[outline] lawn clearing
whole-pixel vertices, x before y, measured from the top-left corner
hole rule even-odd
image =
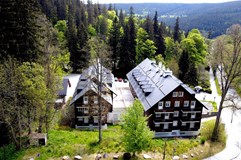
[[[81,155],[85,159],[93,159],[97,153],[107,153],[109,158],[106,159],[112,159],[113,155],[117,154],[121,156],[125,152],[124,145],[121,139],[122,133],[121,126],[108,126],[108,129],[103,131],[103,141],[98,145],[98,131],[82,131],[74,129],[67,128],[51,130],[50,129],[48,142],[47,146],[39,147],[33,147],[17,153],[17,157],[12,159],[24,159],[29,160],[30,158],[34,158],[43,160],[50,159],[60,159],[64,156],[67,155],[72,158],[76,155]],[[166,159],[170,159],[172,155],[177,155],[182,156],[184,153],[190,157],[191,153],[195,155],[195,159],[201,159],[212,155],[222,150],[225,145],[225,140],[224,127],[220,127],[223,131],[217,143],[213,143],[209,141],[211,132],[213,127],[214,121],[209,121],[202,124],[202,128],[201,135],[196,138],[170,138],[166,139],[167,144],[166,147]],[[153,157],[153,159],[162,159],[162,155],[164,151],[164,147],[165,139],[153,139],[152,144],[149,149],[142,153],[147,153]],[[140,153],[136,159],[142,159],[142,154]],[[38,154],[41,155],[37,158],[36,158]]]

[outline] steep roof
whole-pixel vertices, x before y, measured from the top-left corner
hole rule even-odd
[[[137,96],[144,106],[144,110],[147,111],[159,101],[162,99],[176,88],[179,86],[181,86],[188,92],[193,95],[195,92],[181,81],[175,77],[169,69],[167,69],[162,65],[157,66],[155,63],[147,58],[138,65],[128,73],[127,72],[127,77]]]
[[[84,70],[82,73],[79,79],[79,81],[75,90],[75,92],[70,104],[71,105],[77,100],[81,97],[87,92],[91,90],[96,93],[98,93],[97,89],[97,85],[94,80],[98,80],[98,69],[100,74],[101,70],[100,68],[102,67],[102,81],[103,85],[102,86],[102,90],[110,91],[113,92],[113,91],[109,85],[107,84],[112,84],[114,81],[114,77],[110,70],[109,70],[102,66],[101,65],[100,63],[97,63]],[[112,102],[111,98],[102,94],[101,97],[107,101],[108,103],[112,104]]]

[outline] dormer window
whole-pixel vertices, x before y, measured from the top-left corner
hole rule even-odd
[[[158,104],[158,108],[159,110],[163,109],[163,101],[160,101]]]
[[[177,97],[178,96],[178,92],[173,92],[173,97]]]
[[[83,98],[83,102],[84,104],[88,104],[88,96],[84,96]]]

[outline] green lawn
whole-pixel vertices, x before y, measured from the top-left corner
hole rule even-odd
[[[108,129],[103,131],[103,141],[98,145],[98,131],[82,131],[74,129],[65,128],[52,130],[49,133],[48,143],[47,146],[38,147],[34,147],[21,151],[17,152],[11,159],[29,159],[36,156],[40,154],[39,158],[35,159],[47,160],[45,159],[58,159],[64,155],[68,155],[71,157],[78,155],[84,156],[93,154],[98,153],[118,153],[120,154],[124,152],[124,145],[121,140],[122,133],[121,126],[109,126]],[[166,154],[169,159],[175,150],[175,155],[187,154],[191,154],[193,152],[197,153],[196,149],[203,150],[202,157],[208,156],[215,153],[219,151],[224,147],[225,143],[225,136],[220,136],[220,143],[212,143],[209,141],[211,133],[213,126],[214,122],[205,122],[202,126],[201,135],[196,138],[174,138],[167,139]],[[164,139],[153,139],[152,144],[149,149],[145,151],[151,154],[159,154],[159,160],[162,156],[164,145]],[[209,148],[210,146],[215,149],[211,154]],[[224,134],[224,128],[220,127],[223,131]],[[199,157],[198,153],[196,156]],[[1,149],[0,152],[1,155]]]

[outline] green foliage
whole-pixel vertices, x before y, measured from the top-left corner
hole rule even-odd
[[[88,32],[90,36],[96,36],[97,35],[96,30],[91,24],[89,25],[88,26]]]
[[[198,29],[194,29],[189,32],[188,37],[183,40],[182,40],[181,44],[184,50],[186,50],[188,52],[192,62],[193,61],[196,63],[194,64],[202,63],[203,65],[206,56],[207,54],[207,45],[206,45],[204,37],[201,34]]]
[[[140,152],[150,147],[151,141],[151,140],[153,137],[154,136],[152,130],[151,132],[149,128],[147,125],[147,118],[143,116],[143,111],[144,113],[143,107],[140,101],[139,100],[135,100],[132,106],[128,107],[126,112],[123,116],[123,133],[124,131],[123,138],[123,143],[125,144],[125,148],[127,152],[131,152],[135,154],[136,152]]]
[[[14,144],[10,144],[6,145],[0,148],[0,158],[1,160],[5,160],[16,159],[16,154],[15,156],[16,150],[16,148]]]
[[[205,122],[202,124],[202,128],[200,133],[202,138],[203,139],[207,140],[211,140],[212,138],[212,133],[214,128],[215,122],[215,120],[212,120]],[[226,143],[226,137],[225,128],[224,124],[220,124],[219,128],[217,133],[219,133],[215,136],[217,136],[217,142],[220,142],[224,144]]]
[[[144,60],[146,58],[153,58],[155,57],[155,53],[157,48],[155,46],[153,41],[147,38],[149,38],[149,37],[147,33],[143,28],[139,28],[137,32],[136,45],[136,63],[138,64]]]
[[[54,28],[58,29],[58,31],[60,31],[64,33],[66,33],[67,29],[67,25],[66,20],[61,20],[57,21],[57,22],[54,26]]]

